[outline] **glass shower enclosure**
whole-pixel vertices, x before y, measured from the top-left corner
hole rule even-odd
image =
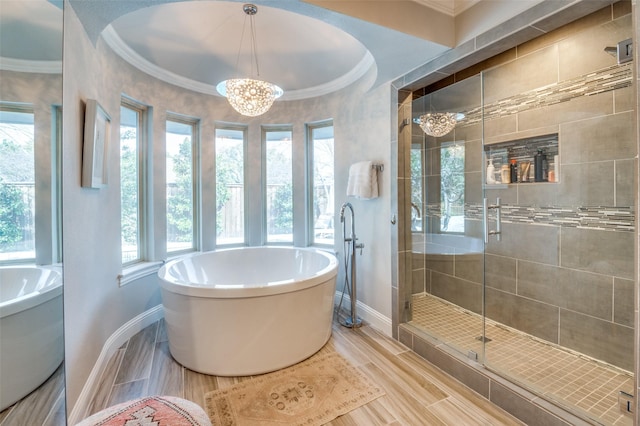
[[[631,33],[631,17],[626,16],[532,51],[514,60],[436,90],[424,90],[412,101],[411,188],[411,324],[440,342],[502,376],[584,418],[603,424],[632,424],[633,419],[619,410],[619,397],[633,393],[634,347],[634,265],[635,205],[638,192],[635,186],[635,118],[631,63],[618,63],[603,51],[602,41],[613,43]],[[592,52],[566,56],[560,55],[570,42]],[[443,129],[449,119],[453,129]]]

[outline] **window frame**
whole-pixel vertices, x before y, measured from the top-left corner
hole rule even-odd
[[[427,173],[426,150],[424,141],[419,142],[412,142],[410,149],[410,162],[414,155],[417,157],[420,164],[420,172],[419,176],[412,176],[410,180],[419,182],[419,188],[420,198],[419,203],[414,203],[413,194],[414,196],[413,184],[411,191],[411,209],[410,213],[411,221],[411,232],[424,234],[427,233],[427,225],[425,211],[428,203],[426,197],[426,180]],[[419,230],[414,229],[414,218],[420,219],[416,221],[421,225]],[[412,173],[413,171],[411,165],[410,167]]]
[[[149,133],[149,121],[150,107],[126,96],[122,96],[120,106],[122,108],[126,108],[135,111],[137,115],[136,143],[137,167],[137,174],[138,180],[137,185],[138,197],[137,220],[137,228],[138,232],[137,241],[137,254],[136,258],[126,262],[122,262],[123,268],[131,267],[149,260],[150,246],[151,243],[148,238],[147,227],[149,223],[150,202],[147,198],[151,195],[148,190],[151,186],[148,177],[149,166],[148,151],[149,140],[151,140]],[[122,192],[120,198],[121,203],[120,208],[120,235],[122,239]],[[122,116],[120,116],[120,130],[122,127]],[[120,175],[120,185],[122,185],[122,176]],[[121,147],[121,138],[119,134],[119,141]],[[120,173],[123,167],[120,163]],[[119,248],[123,248],[121,243]]]
[[[459,235],[464,235],[466,230],[465,221],[465,213],[462,214],[462,230],[450,230],[448,225],[443,227],[443,222],[446,216],[443,212],[444,207],[446,204],[442,194],[443,188],[443,172],[444,168],[443,159],[446,157],[442,154],[445,149],[454,152],[451,156],[455,156],[455,150],[462,153],[461,159],[457,158],[459,169],[455,170],[456,174],[462,177],[461,203],[457,203],[457,207],[462,209],[464,212],[466,178],[465,161],[465,145],[464,141],[452,140],[454,141],[444,142],[438,146],[440,163],[439,166],[439,186],[440,190],[439,199],[440,212],[438,224],[438,233],[442,234]],[[460,217],[459,215],[455,217]]]
[[[54,215],[52,237],[54,250],[52,258],[53,263],[63,263],[63,231],[62,216],[63,218],[62,199],[63,190],[62,167],[63,156],[62,147],[63,134],[62,127],[63,118],[62,111],[62,105],[54,105],[52,109],[53,121],[52,136],[52,140],[55,144],[52,154],[54,158],[52,163],[55,169],[51,176],[55,181],[53,186],[54,192],[52,199]]]
[[[241,124],[227,123],[217,122],[214,131],[214,148],[213,152],[214,158],[214,188],[217,188],[217,150],[218,130],[241,131],[243,139],[242,145],[243,149],[243,204],[243,237],[241,242],[223,243],[218,242],[217,230],[218,232],[217,221],[218,217],[217,206],[218,195],[216,190],[215,198],[216,202],[216,221],[214,229],[215,243],[215,247],[235,247],[247,245],[249,238],[248,231],[249,227],[248,210],[247,209],[249,198],[247,187],[248,177],[248,126]]]
[[[292,219],[291,236],[291,241],[270,241],[268,230],[268,213],[267,204],[268,200],[267,179],[267,141],[267,134],[273,132],[287,132],[290,134],[291,170],[291,195],[292,206],[291,213],[293,218],[294,213],[295,197],[293,186],[294,179],[293,134],[293,125],[261,125],[261,136],[262,156],[261,162],[262,166],[261,175],[261,189],[263,202],[261,207],[262,211],[262,225],[263,233],[262,238],[265,243],[271,245],[294,245],[294,227]]]
[[[37,119],[34,105],[29,103],[11,102],[0,101],[0,111],[4,111],[31,115],[33,119],[33,167],[34,165],[33,174],[33,194],[34,206],[36,202],[38,188],[37,179],[36,148],[37,144],[36,127]],[[40,237],[36,236],[36,228],[37,224],[36,215],[37,208],[34,208],[32,213],[33,217],[33,230],[34,234],[33,241],[33,256],[29,257],[12,258],[5,260],[0,260],[0,265],[31,264],[35,263],[38,256],[38,249],[40,244],[44,244],[44,240],[39,244]]]
[[[200,173],[199,148],[201,143],[200,132],[201,120],[197,118],[168,112],[165,119],[165,192],[167,187],[166,176],[166,167],[167,163],[166,158],[166,124],[168,120],[177,123],[187,125],[191,127],[191,165],[192,187],[192,247],[179,250],[169,251],[168,244],[168,222],[166,227],[165,240],[166,250],[167,256],[177,256],[199,250],[201,246],[200,236],[200,222],[201,218],[200,211]],[[167,218],[168,206],[168,200],[165,196],[165,218]]]
[[[334,133],[333,144],[334,151],[333,156],[333,174],[334,179],[333,184],[334,190],[332,195],[333,199],[334,211],[332,215],[333,222],[334,238],[332,243],[320,243],[315,240],[315,228],[314,199],[315,195],[314,186],[315,171],[314,167],[315,163],[314,154],[314,131],[322,128],[331,127],[335,130],[333,119],[324,120],[306,124],[306,157],[307,171],[306,175],[307,185],[307,238],[310,246],[333,247],[335,244],[335,166],[335,133]]]

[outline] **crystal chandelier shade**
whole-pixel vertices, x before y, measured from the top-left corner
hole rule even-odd
[[[419,123],[420,126],[425,133],[431,136],[440,137],[446,135],[454,129],[457,122],[457,114],[453,113],[428,113],[419,117]]]
[[[251,78],[238,78],[222,81],[216,86],[217,90],[221,95],[226,97],[230,105],[239,113],[245,116],[253,117],[261,115],[268,111],[271,107],[276,99],[283,95],[283,90],[276,85],[268,82]],[[259,71],[254,23],[253,19],[257,12],[257,6],[250,4],[246,4],[242,7],[245,13],[250,19],[252,57],[255,62],[256,69],[259,76]]]
[[[229,103],[236,111],[245,116],[253,117],[261,115],[268,111],[271,107],[274,101],[283,94],[282,89],[274,84],[259,80],[249,79],[231,79],[224,82],[225,88],[225,92]]]

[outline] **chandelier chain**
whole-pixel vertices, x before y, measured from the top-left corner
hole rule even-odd
[[[256,76],[260,77],[260,73],[258,60],[257,37],[257,33],[255,25],[254,15],[252,14],[250,17],[251,39],[252,47],[252,51],[253,57],[255,61],[256,71]]]

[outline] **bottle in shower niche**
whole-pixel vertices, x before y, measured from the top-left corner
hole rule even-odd
[[[486,170],[486,183],[489,184],[493,184],[497,183],[495,177],[495,167],[493,164],[493,160],[494,159],[490,158]]]
[[[534,157],[534,182],[544,182],[544,163],[546,163],[546,155],[544,154],[542,149],[538,149],[537,153]]]
[[[517,160],[515,159],[511,159],[510,162],[510,182],[513,183],[517,183],[518,181],[518,169]]]
[[[501,174],[501,183],[506,184],[511,183],[510,176],[510,169],[509,165],[504,164],[506,165],[502,165],[500,170]]]

